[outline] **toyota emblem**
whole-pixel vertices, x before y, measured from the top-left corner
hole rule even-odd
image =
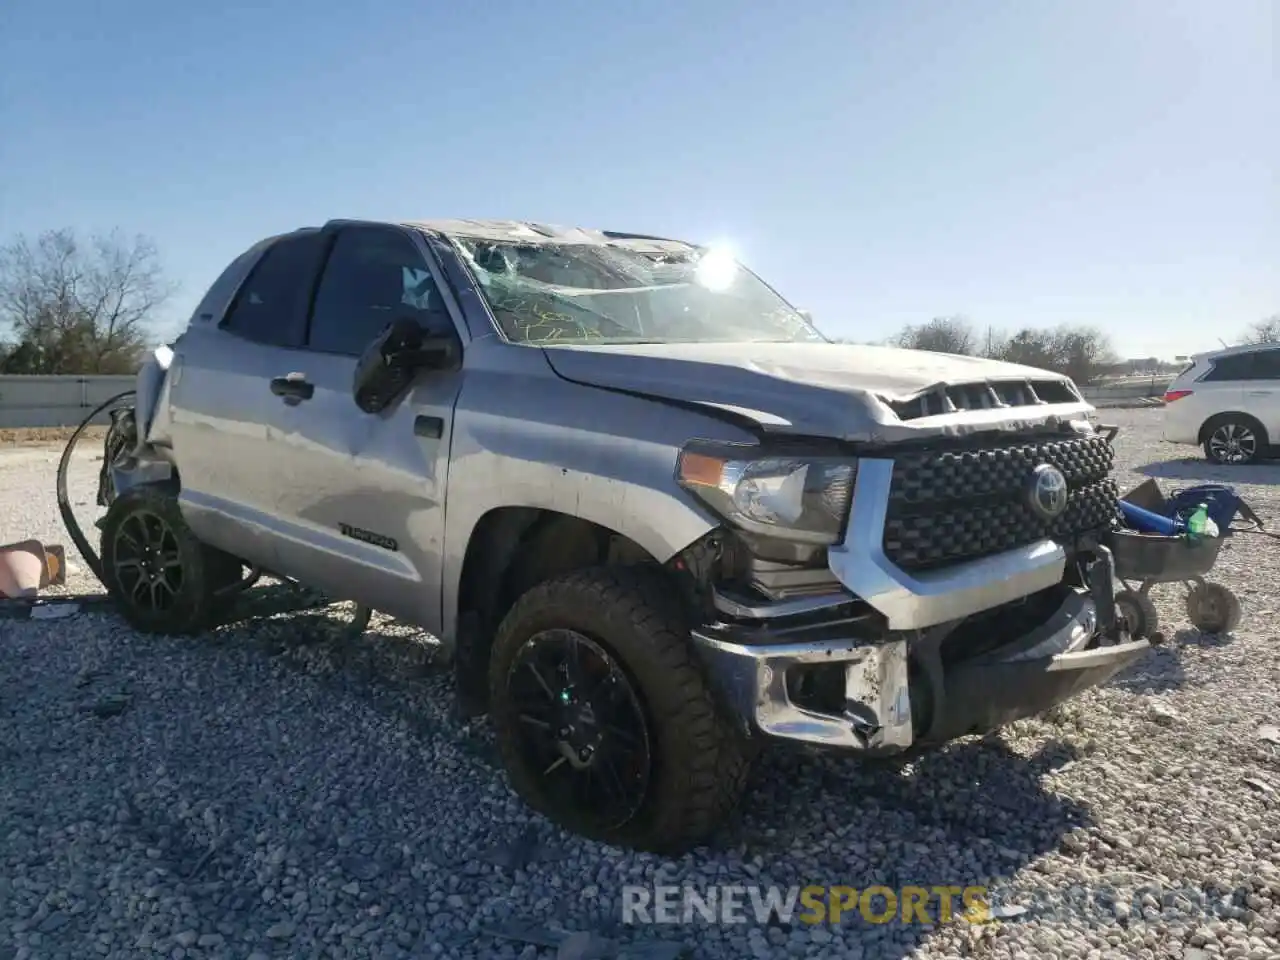
[[[1050,520],[1058,518],[1067,508],[1068,490],[1065,476],[1058,468],[1049,464],[1041,464],[1032,471],[1028,501],[1033,512],[1043,519]]]

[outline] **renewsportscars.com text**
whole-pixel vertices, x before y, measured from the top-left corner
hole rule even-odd
[[[832,924],[848,922],[926,924],[1005,922],[1038,919],[1086,919],[1096,923],[1220,919],[1236,917],[1252,907],[1249,890],[1186,886],[1164,887],[1159,885],[1035,888],[944,885],[872,886],[861,888],[843,885],[772,886],[750,885],[716,885],[698,888],[678,885],[626,886],[621,891],[622,922],[629,925],[709,923],[716,924]]]

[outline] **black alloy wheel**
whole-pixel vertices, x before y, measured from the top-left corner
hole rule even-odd
[[[243,564],[237,559],[200,541],[187,525],[174,490],[159,484],[145,484],[130,488],[113,499],[101,524],[102,574],[107,591],[119,611],[134,628],[147,633],[177,635],[197,633],[213,625],[233,602],[232,588],[239,582]]]
[[[159,615],[174,609],[184,585],[184,570],[177,536],[163,517],[150,510],[137,510],[128,515],[115,531],[114,567],[117,581],[130,604]]]
[[[533,809],[572,833],[619,847],[670,855],[686,852],[722,828],[744,792],[755,749],[743,731],[719,706],[694,645],[684,606],[664,570],[643,565],[578,569],[538,583],[521,595],[500,622],[487,663],[489,709],[502,762],[512,788]]]
[[[547,629],[530,637],[517,651],[507,678],[507,696],[520,724],[520,748],[545,797],[575,820],[603,832],[615,830],[632,820],[641,810],[648,792],[652,765],[649,725],[637,693],[621,665],[596,641],[573,629]]]

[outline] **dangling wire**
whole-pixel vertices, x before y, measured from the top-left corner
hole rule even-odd
[[[72,540],[85,563],[99,580],[103,582],[103,572],[100,557],[92,548],[76,520],[70,504],[67,488],[67,473],[73,452],[85,430],[98,415],[125,398],[136,395],[136,390],[127,390],[111,398],[92,411],[73,433],[62,454],[56,474],[56,500],[60,515]],[[109,470],[110,463],[103,465]]]

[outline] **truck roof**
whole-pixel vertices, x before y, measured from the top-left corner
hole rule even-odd
[[[622,231],[616,231],[514,220],[462,219],[400,220],[403,225],[439,233],[448,236],[511,242],[602,245],[618,244],[637,249],[684,251],[697,248],[697,244],[675,239]]]

